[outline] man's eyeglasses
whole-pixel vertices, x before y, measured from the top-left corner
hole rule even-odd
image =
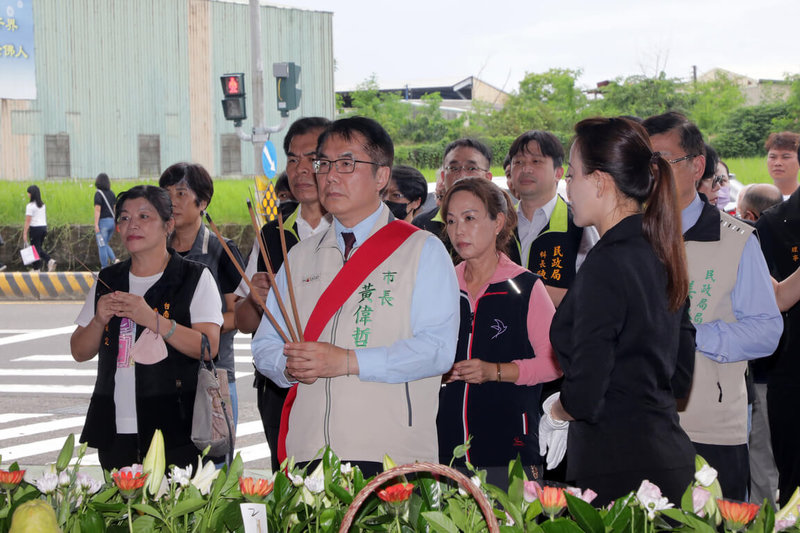
[[[313,161],[313,168],[315,173],[320,174],[326,174],[330,172],[332,166],[334,166],[337,172],[344,174],[354,173],[356,163],[370,164],[377,166],[385,166],[378,163],[370,161],[357,160],[349,158],[343,158],[337,160],[317,159]]]
[[[445,166],[444,169],[446,173],[454,174],[461,172],[467,173],[478,172],[485,172],[488,170],[475,166]]]
[[[683,161],[691,159],[698,156],[698,154],[694,154],[692,155],[688,155],[675,159],[671,160],[667,159],[668,164],[676,164]]]

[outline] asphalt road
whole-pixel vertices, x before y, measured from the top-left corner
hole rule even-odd
[[[1,468],[5,469],[15,460],[21,465],[45,465],[54,462],[68,435],[74,433],[77,441],[82,429],[96,375],[96,360],[77,364],[70,355],[69,340],[82,302],[43,301],[18,303],[0,302],[0,442]],[[255,401],[255,392],[252,386],[252,368],[249,336],[238,334],[235,340],[237,387],[239,395],[239,419],[236,448],[249,470],[269,470],[269,453]],[[98,464],[96,450],[89,448],[83,464]]]

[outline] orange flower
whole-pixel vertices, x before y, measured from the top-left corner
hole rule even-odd
[[[414,488],[414,485],[410,483],[399,483],[378,491],[378,497],[382,500],[389,503],[399,503],[408,500],[412,493]]]
[[[246,497],[248,496],[263,497],[267,496],[273,489],[273,483],[266,479],[261,479],[255,480],[250,477],[239,477],[240,492]]]
[[[743,530],[756,516],[761,508],[758,504],[744,503],[739,503],[718,498],[717,502],[719,510],[726,524],[726,528],[732,530]]]
[[[537,496],[541,504],[543,511],[551,518],[559,513],[567,505],[566,498],[564,494],[565,490],[562,488],[548,486],[542,487],[536,486],[535,488]]]
[[[133,497],[137,491],[143,487],[149,474],[145,474],[127,469],[121,471],[112,473],[113,479],[121,494],[127,499]]]
[[[9,491],[19,485],[23,479],[24,473],[25,475],[25,470],[9,471],[0,470],[0,487],[5,490]]]

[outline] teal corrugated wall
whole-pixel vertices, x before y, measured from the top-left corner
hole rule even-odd
[[[11,111],[12,135],[30,135],[30,176],[0,176],[5,179],[45,178],[44,135],[66,133],[70,136],[71,177],[93,177],[102,170],[115,178],[138,177],[138,135],[160,135],[162,170],[175,161],[192,159],[192,113],[189,94],[189,4],[199,0],[34,0],[37,96],[27,110]],[[302,66],[301,85],[303,92],[300,109],[291,113],[291,119],[306,115],[334,116],[332,13],[262,6],[262,38],[268,124],[276,124],[281,120],[276,109],[272,62],[293,61]],[[250,93],[250,28],[248,3],[209,1],[209,47],[211,58],[208,76],[211,116],[204,126],[214,130],[200,133],[211,138],[214,151],[212,175],[220,175],[220,134],[234,132],[232,123],[224,120],[220,103],[222,96],[218,75],[237,70],[247,73],[248,113],[252,112]],[[242,173],[253,173],[252,147],[242,144]],[[282,133],[272,137],[281,154]],[[249,117],[243,128],[249,132],[253,122]]]

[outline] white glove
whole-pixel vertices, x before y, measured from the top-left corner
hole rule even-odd
[[[553,470],[562,461],[567,449],[567,442],[569,421],[554,420],[551,416],[550,412],[553,404],[559,399],[561,393],[555,393],[548,397],[543,404],[543,409],[544,413],[540,420],[538,437],[539,445],[539,453],[544,458],[546,454],[546,469]]]

